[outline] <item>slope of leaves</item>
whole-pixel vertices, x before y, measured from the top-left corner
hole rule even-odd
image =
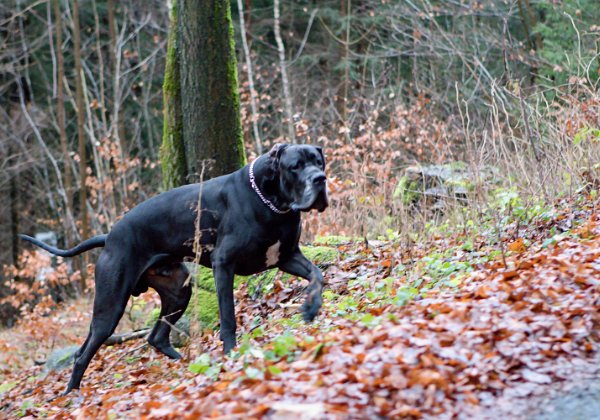
[[[397,240],[340,244],[341,261],[327,270],[323,310],[316,323],[304,324],[297,313],[304,281],[276,282],[269,295],[253,301],[244,285],[236,292],[238,321],[242,331],[237,350],[231,357],[223,358],[217,332],[209,332],[192,340],[181,361],[169,361],[139,340],[100,350],[88,369],[81,390],[57,397],[67,384],[70,369],[43,377],[39,366],[20,369],[2,368],[0,416],[131,417],[159,418],[280,415],[314,417],[449,417],[492,410],[498,401],[534,396],[556,382],[573,380],[572,366],[597,363],[600,338],[600,218],[590,203],[574,207],[565,201],[552,217],[524,228],[507,225],[502,257],[497,239],[480,235],[468,239],[456,233],[408,247]],[[61,318],[47,317],[49,324]],[[20,343],[3,343],[17,348]]]

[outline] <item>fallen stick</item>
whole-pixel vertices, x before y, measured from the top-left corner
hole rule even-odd
[[[104,343],[106,345],[122,344],[121,343],[134,339],[142,338],[149,334],[151,330],[150,328],[124,333],[111,335]]]

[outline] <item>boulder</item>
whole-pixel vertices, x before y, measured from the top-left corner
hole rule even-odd
[[[73,362],[75,354],[80,347],[77,345],[70,346],[56,349],[49,355],[45,363],[43,371],[44,376],[53,371],[59,371],[71,366]]]
[[[174,347],[180,347],[184,346],[187,342],[189,338],[190,334],[190,318],[188,314],[184,314],[178,321],[175,325],[177,329],[172,329],[170,336],[171,342]]]
[[[424,204],[435,209],[443,209],[448,200],[465,202],[469,192],[473,190],[479,185],[487,185],[496,183],[498,169],[488,166],[481,168],[477,174],[473,173],[464,162],[455,162],[450,164],[432,165],[416,165],[406,168],[395,189],[393,197],[399,200],[405,205],[419,205]]]

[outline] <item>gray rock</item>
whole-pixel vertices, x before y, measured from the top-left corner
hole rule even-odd
[[[73,362],[74,355],[80,347],[76,345],[66,347],[57,349],[56,349],[49,355],[44,366],[43,374],[46,375],[52,371],[59,371],[71,366]]]
[[[394,191],[394,198],[399,199],[406,205],[423,204],[434,209],[442,210],[446,207],[444,203],[451,200],[461,202],[466,200],[469,192],[479,186],[487,187],[496,183],[498,170],[489,166],[482,167],[474,174],[463,161],[440,165],[417,165],[406,168]]]
[[[596,419],[600,418],[600,384],[596,383],[592,383],[587,386],[579,386],[549,400],[540,410],[529,418],[537,420],[564,420],[568,419],[579,420]]]
[[[174,330],[172,327],[170,337],[171,342],[174,347],[181,347],[185,345],[189,340],[190,328],[190,320],[187,314],[185,314],[176,322]]]

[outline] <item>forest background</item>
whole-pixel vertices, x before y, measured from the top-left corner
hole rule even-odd
[[[600,99],[599,95],[600,11],[596,0],[339,0],[335,1],[211,0],[212,10],[200,8],[207,2],[147,0],[3,0],[0,4],[0,406],[0,417],[82,417],[254,416],[323,417],[592,418],[600,409],[600,284]],[[194,271],[194,296],[173,336],[184,358],[170,362],[142,341],[159,315],[159,300],[153,291],[131,300],[116,332],[94,357],[81,391],[62,398],[72,356],[82,341],[91,316],[94,250],[88,260],[55,258],[20,243],[17,233],[27,233],[66,248],[89,236],[106,232],[129,208],[172,186],[211,176],[226,156],[234,169],[280,142],[320,144],[326,154],[330,206],[324,213],[303,215],[302,251],[324,271],[323,308],[314,323],[302,322],[298,309],[308,282],[273,270],[251,277],[237,277],[235,295],[240,344],[230,356],[223,356],[218,333],[217,297],[210,269]],[[231,105],[228,119],[205,115],[192,105],[200,87],[219,85],[202,81],[225,55],[229,91],[213,89],[215,108]],[[186,167],[171,154],[180,131],[186,143]],[[210,119],[223,125],[210,136],[191,135]],[[198,21],[219,15],[218,24],[202,27]],[[230,140],[236,153],[214,152]],[[209,36],[226,43],[202,44]],[[173,70],[178,58],[181,80]]]
[[[236,43],[244,143],[249,160],[277,142],[316,143],[325,147],[333,205],[323,216],[306,218],[304,241],[326,233],[374,238],[394,232],[412,241],[431,224],[452,221],[456,211],[435,211],[414,202],[424,187],[407,186],[406,167],[455,162],[472,176],[467,195],[459,198],[477,213],[485,212],[492,200],[523,198],[525,207],[598,186],[600,11],[593,0],[538,1],[460,1],[456,0],[378,1],[361,0],[281,2],[246,0],[230,3]],[[159,156],[163,132],[163,83],[169,24],[169,4],[161,1],[83,1],[76,15],[71,2],[7,0],[0,7],[0,265],[18,267],[24,255],[16,233],[54,232],[59,246],[69,246],[81,239],[82,219],[88,221],[90,234],[107,232],[123,212],[163,189]],[[77,101],[77,54],[72,53],[79,36],[82,102]],[[454,194],[444,205],[465,215]],[[15,311],[5,304],[1,319],[10,324]],[[0,282],[0,297],[10,295],[14,285]],[[59,49],[65,53],[62,69],[56,54]],[[88,191],[82,207],[81,191]],[[82,146],[87,158],[81,163]]]

